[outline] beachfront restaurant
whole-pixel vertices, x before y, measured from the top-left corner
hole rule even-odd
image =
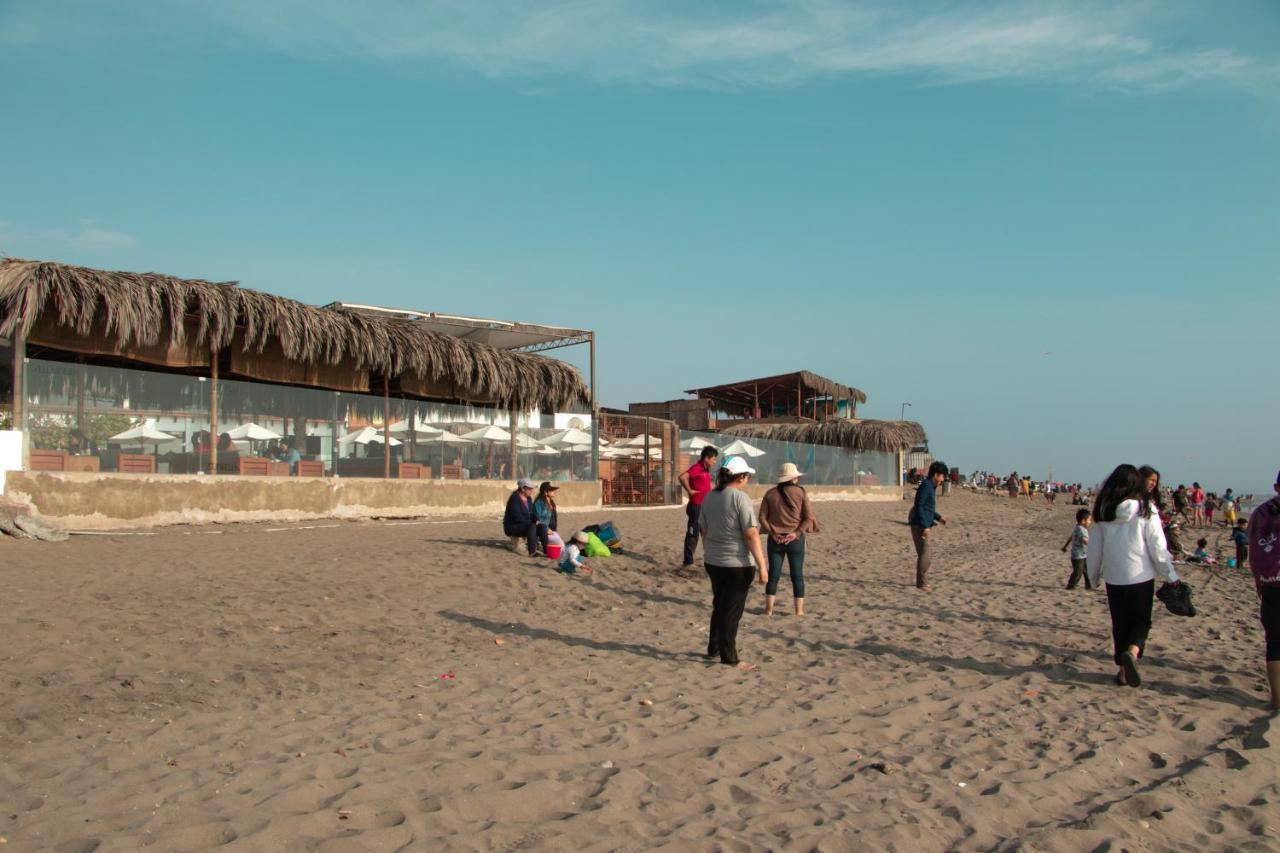
[[[524,476],[564,482],[561,504],[598,506],[598,428],[593,417],[595,336],[591,331],[471,318],[343,302],[315,306],[226,283],[90,269],[58,263],[0,259],[0,398],[9,404],[0,417],[10,457],[4,491],[29,498],[46,516],[65,519],[124,518],[139,522],[189,518],[361,514],[400,510],[417,514],[434,506],[500,506],[515,479]],[[543,353],[579,344],[590,348],[591,381],[571,365]]]

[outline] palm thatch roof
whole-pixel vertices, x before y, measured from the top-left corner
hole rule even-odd
[[[235,282],[217,283],[158,274],[105,271],[52,262],[0,258],[0,334],[29,334],[38,320],[51,320],[81,336],[103,332],[117,346],[192,345],[223,351],[235,346],[259,353],[278,344],[286,359],[307,364],[346,365],[392,377],[414,377],[435,385],[452,386],[457,399],[487,401],[509,409],[561,410],[590,397],[578,371],[568,364],[537,355],[509,351],[439,333],[407,321],[323,308],[240,287]]]
[[[858,420],[840,419],[812,423],[790,424],[743,424],[724,429],[722,434],[746,438],[753,438],[840,447],[853,451],[897,452],[925,442],[927,438],[924,428],[918,422],[906,421]]]

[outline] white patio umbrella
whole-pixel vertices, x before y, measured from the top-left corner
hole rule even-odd
[[[262,441],[277,440],[283,437],[280,434],[252,422],[237,427],[228,431],[229,437],[234,440]]]
[[[590,433],[574,428],[570,428],[554,434],[543,440],[548,444],[555,446],[562,445],[591,445],[592,437]],[[603,437],[599,440],[602,445],[607,444]]]
[[[662,439],[651,435],[642,434],[622,442],[623,446],[644,448],[646,442],[646,438],[650,448],[662,446]]]
[[[704,448],[709,446],[714,447],[712,443],[698,436],[694,436],[680,442],[681,449],[691,451],[700,451]]]
[[[526,434],[521,433],[516,435],[515,442],[517,447],[524,450],[536,450],[544,445]]]
[[[177,437],[157,429],[148,422],[144,422],[144,424],[124,431],[108,438],[109,443],[123,444],[127,445],[135,443],[144,448],[148,444],[153,445],[155,452],[158,456],[158,444],[181,440]]]
[[[412,432],[417,436],[429,438],[433,438],[438,435],[441,431],[440,429],[426,424],[420,421],[415,421]],[[389,432],[396,434],[405,434],[410,432],[409,421],[406,419],[388,425]]]
[[[494,425],[490,425],[464,434],[460,437],[473,441],[508,442],[512,439],[510,433]]]
[[[370,426],[367,426],[357,431],[343,436],[339,440],[340,443],[353,443],[362,445],[366,445],[370,443],[382,443],[384,439],[382,432]],[[398,446],[403,443],[395,438],[390,438],[390,446]]]
[[[720,449],[722,453],[725,457],[736,455],[740,456],[755,457],[766,455],[767,452],[747,443],[739,439]]]
[[[543,445],[534,450],[534,453],[538,455],[560,455],[561,451],[562,450]]]

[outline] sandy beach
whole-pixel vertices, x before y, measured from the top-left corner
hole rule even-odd
[[[623,532],[627,553],[597,562],[593,578],[568,577],[502,548],[496,521],[348,522],[162,529],[147,535],[78,536],[63,545],[0,540],[4,646],[0,656],[0,830],[9,850],[364,850],[439,849],[716,850],[1280,850],[1280,733],[1266,711],[1261,636],[1251,578],[1240,571],[1183,567],[1201,614],[1188,620],[1157,608],[1142,689],[1114,686],[1105,595],[1064,589],[1072,506],[958,494],[942,502],[952,523],[938,538],[930,595],[915,591],[906,503],[818,503],[825,531],[809,540],[807,617],[790,616],[786,579],[775,618],[762,616],[763,587],[754,588],[740,636],[741,654],[761,668],[750,674],[703,660],[710,591],[704,574],[676,571],[684,514],[678,509],[564,516],[561,530],[611,516]]]

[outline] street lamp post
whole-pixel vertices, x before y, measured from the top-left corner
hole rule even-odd
[[[902,405],[900,415],[900,420],[905,420],[905,408],[913,405],[909,402],[903,402]]]

